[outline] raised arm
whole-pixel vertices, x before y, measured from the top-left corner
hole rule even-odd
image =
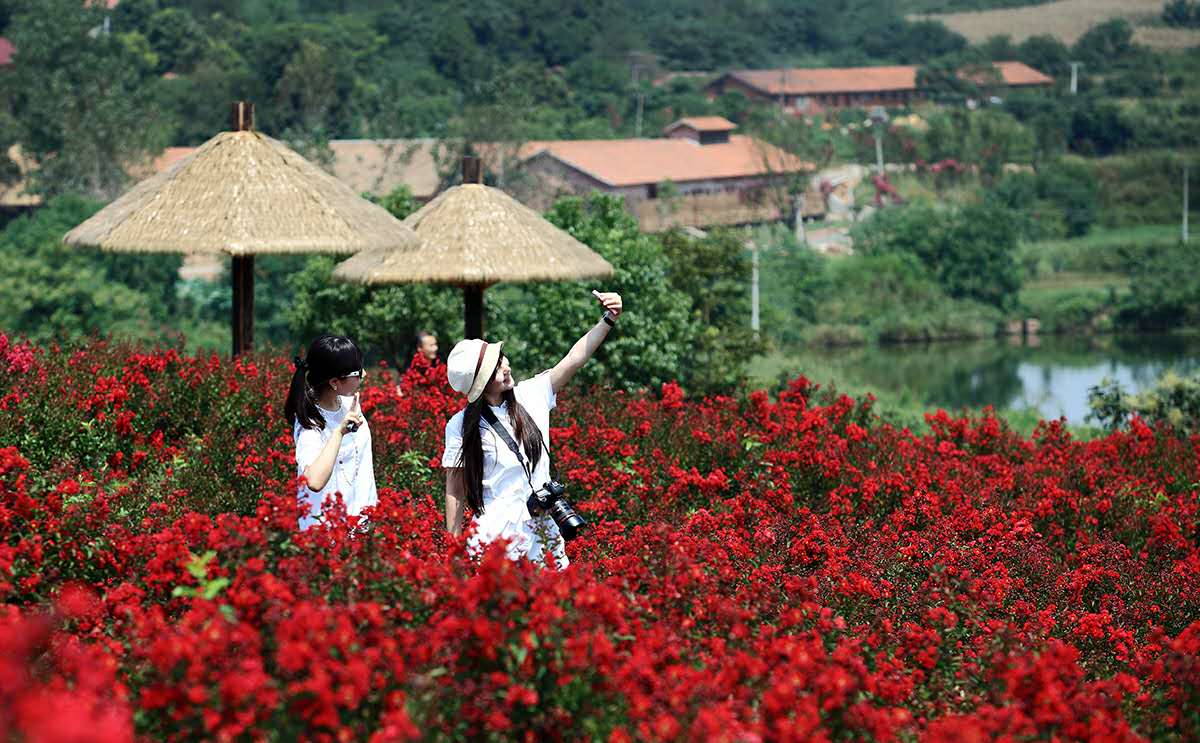
[[[583,365],[588,361],[610,332],[611,326],[601,319],[580,338],[558,364],[550,370],[551,383],[555,394],[564,388]],[[611,293],[592,292],[614,321],[621,314],[623,307],[622,300],[619,294]]]

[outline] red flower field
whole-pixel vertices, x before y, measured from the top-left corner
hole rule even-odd
[[[688,401],[673,384],[646,396],[574,390],[562,396],[552,435],[556,460],[573,499],[595,526],[568,547],[573,566],[561,572],[506,560],[496,544],[476,563],[441,527],[439,461],[443,424],[459,405],[434,368],[410,371],[400,398],[388,373],[373,372],[361,400],[374,434],[380,499],[368,533],[354,535],[348,518],[298,533],[290,429],[279,414],[291,368],[284,358],[255,357],[234,362],[97,343],[81,348],[29,347],[0,336],[0,737],[33,741],[210,740],[557,740],[1194,740],[1200,737],[1200,475],[1196,440],[1141,425],[1098,441],[1076,442],[1059,423],[1045,423],[1027,440],[998,420],[929,415],[929,436],[880,423],[867,402],[838,397],[799,379],[778,394]]]

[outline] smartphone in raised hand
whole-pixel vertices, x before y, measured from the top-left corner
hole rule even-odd
[[[361,414],[360,395],[357,391],[354,397],[354,404],[349,414]],[[359,424],[355,421],[349,421],[346,426],[347,432],[352,433],[356,432],[359,426]]]
[[[601,293],[597,290],[593,289],[591,292],[594,297],[599,301],[604,302]],[[614,320],[612,313],[605,307],[604,313],[604,317],[610,320]]]

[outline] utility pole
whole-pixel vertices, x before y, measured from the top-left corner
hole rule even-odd
[[[1076,95],[1078,91],[1078,70],[1082,63],[1073,61],[1070,62],[1071,74],[1070,91],[1071,95]]]
[[[781,121],[786,113],[787,95],[787,75],[788,69],[785,67],[781,69],[781,83],[780,106],[779,113]]]
[[[641,89],[639,83],[639,72],[641,65],[634,63],[632,70],[633,85],[635,89],[636,103],[635,132],[635,138],[641,139],[644,102],[644,94]]]
[[[1186,159],[1183,165],[1182,214],[1182,230],[1181,234],[1182,240],[1185,244],[1189,242],[1189,168]]]
[[[873,132],[875,140],[876,152],[876,162],[879,176],[883,176],[885,168],[883,157],[882,142],[883,128],[889,119],[886,109],[881,106],[875,106],[870,113],[868,121],[870,122]]]
[[[751,299],[752,303],[751,312],[751,328],[757,337],[760,330],[760,312],[759,308],[760,304],[759,287],[759,250],[756,241],[751,241],[750,245],[752,253],[752,266]]]
[[[793,221],[794,235],[797,243],[803,246],[807,244],[803,215],[806,197],[805,193],[802,191],[793,197]]]

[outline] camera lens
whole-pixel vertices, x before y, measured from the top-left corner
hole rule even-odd
[[[550,507],[550,513],[565,541],[570,541],[576,538],[583,529],[587,526],[587,522],[578,513],[565,498],[559,497]]]

